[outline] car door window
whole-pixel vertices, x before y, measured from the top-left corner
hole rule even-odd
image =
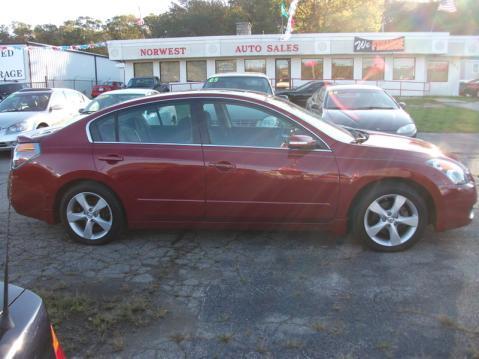
[[[58,106],[62,108],[66,108],[66,100],[63,91],[55,91],[57,92],[53,92],[50,103],[50,107]]]
[[[194,144],[193,124],[191,116],[191,104],[182,102],[173,104],[161,105],[151,104],[118,111],[114,115],[114,122],[112,123],[110,118],[102,118],[94,121],[90,127],[91,138],[95,142],[111,142],[112,138],[119,142],[126,143],[144,143],[187,144]]]
[[[206,125],[211,145],[218,145],[256,147],[282,148],[286,147],[288,137],[293,134],[313,136],[312,134],[301,126],[277,113],[258,106],[250,104],[238,103],[216,102],[218,103],[207,103],[203,104],[203,113],[206,118]]]

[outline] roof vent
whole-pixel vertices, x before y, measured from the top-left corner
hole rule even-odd
[[[249,22],[237,22],[236,25],[236,35],[251,35],[252,31],[251,23]]]

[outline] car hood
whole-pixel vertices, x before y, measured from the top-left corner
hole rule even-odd
[[[0,128],[7,128],[12,125],[27,119],[39,117],[43,116],[43,112],[3,112],[5,113],[0,113]]]
[[[411,117],[404,111],[400,109],[392,110],[333,110],[325,109],[323,114],[324,118],[336,124],[362,129],[374,131],[396,132],[402,126],[413,123]]]
[[[419,139],[377,132],[369,132],[369,136],[368,140],[361,144],[361,146],[374,147],[385,149],[410,151],[423,154],[432,157],[439,157],[445,155],[440,148],[428,142]]]

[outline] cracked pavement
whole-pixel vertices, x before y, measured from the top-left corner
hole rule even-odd
[[[122,348],[87,341],[68,354],[73,357],[162,358],[310,358],[458,357],[479,358],[479,225],[477,221],[467,227],[443,233],[428,231],[425,238],[409,251],[391,254],[376,253],[363,248],[360,243],[346,237],[335,238],[320,232],[176,231],[138,231],[126,233],[121,240],[102,247],[93,247],[76,244],[67,238],[61,226],[53,226],[11,213],[11,283],[28,288],[49,287],[55,290],[60,282],[64,292],[101,296],[129,295],[148,298],[152,305],[168,310],[164,318],[155,318],[146,325],[122,331]],[[6,185],[9,159],[0,153],[0,238],[4,238],[7,213]],[[479,154],[478,135],[469,135],[470,144],[460,138],[453,149],[474,168]],[[71,334],[57,330],[62,344]]]

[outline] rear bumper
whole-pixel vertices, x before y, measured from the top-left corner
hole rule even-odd
[[[28,164],[10,172],[9,179],[9,186],[8,193],[12,206],[18,214],[34,218],[52,224],[56,223],[56,218],[54,212],[54,199],[51,194],[56,193],[55,189],[50,187],[55,186],[56,182],[54,178],[46,171],[40,167],[33,164]]]
[[[442,195],[441,202],[436,204],[436,214],[435,227],[437,231],[443,231],[464,226],[470,224],[473,219],[472,212],[473,214],[473,207],[477,200],[477,193],[474,182],[472,182],[465,185],[459,186],[445,186],[440,188],[441,193]]]

